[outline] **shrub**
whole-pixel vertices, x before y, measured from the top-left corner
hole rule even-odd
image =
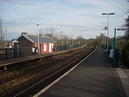
[[[129,41],[128,41],[122,51],[121,57],[122,61],[123,62],[125,66],[129,67]]]

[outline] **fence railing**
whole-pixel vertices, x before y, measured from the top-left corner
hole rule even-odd
[[[13,57],[13,48],[0,48],[0,60],[12,59]]]
[[[2,60],[6,60],[20,57],[19,53],[20,55],[20,53],[17,47],[17,49],[15,48],[0,48],[0,62]]]

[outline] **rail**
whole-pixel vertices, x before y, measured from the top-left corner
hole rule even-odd
[[[4,67],[4,71],[5,70],[8,68],[6,67],[12,64],[15,64],[24,62],[32,60],[31,61],[33,60],[40,59],[53,56],[58,55],[60,55],[66,53],[71,52],[75,50],[82,49],[82,47],[78,48],[76,48],[67,50],[59,51],[47,54],[37,55],[33,56],[29,56],[15,59],[12,59],[0,62],[0,67]]]

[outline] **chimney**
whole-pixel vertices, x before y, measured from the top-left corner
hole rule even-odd
[[[21,35],[26,35],[28,33],[26,32],[22,32]]]

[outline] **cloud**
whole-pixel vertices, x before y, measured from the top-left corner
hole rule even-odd
[[[121,24],[124,20],[124,16],[125,16],[124,12],[128,7],[126,1],[127,0],[0,0],[0,9],[1,15],[6,21],[9,32],[19,32],[26,31],[34,33],[36,28],[36,25],[37,23],[43,26],[44,25],[48,24],[48,26],[52,24],[57,28],[58,28],[59,26],[60,30],[66,31],[68,35],[70,34],[68,32],[72,33],[77,32],[83,33],[85,32],[89,37],[88,32],[91,36],[92,37],[98,35],[99,32],[100,34],[100,29],[102,29],[106,24],[107,19],[106,16],[102,16],[101,13],[104,12],[114,12],[117,14],[114,16],[110,17],[111,21],[110,20],[111,30],[116,26],[121,25]],[[97,34],[94,33],[94,34],[90,32],[96,32]],[[98,34],[97,32],[98,30]]]

